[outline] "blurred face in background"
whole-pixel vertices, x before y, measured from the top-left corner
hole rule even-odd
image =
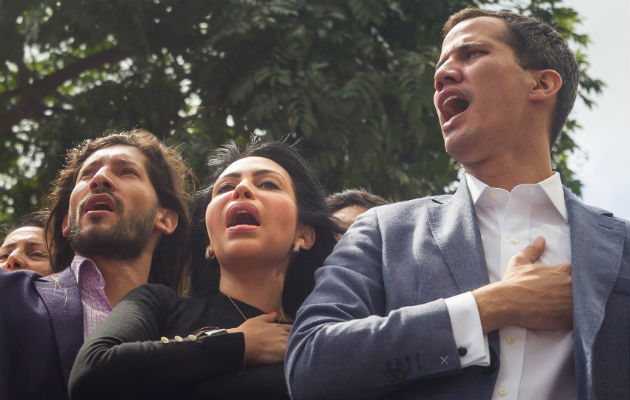
[[[15,271],[23,269],[33,270],[42,275],[46,275],[51,272],[51,268],[46,247],[44,241],[44,228],[35,226],[24,226],[11,231],[5,238],[0,249],[0,267],[10,271]]]
[[[339,219],[342,223],[343,228],[346,229],[354,222],[357,216],[368,210],[368,208],[356,205],[350,206],[340,209],[333,213],[333,217]]]

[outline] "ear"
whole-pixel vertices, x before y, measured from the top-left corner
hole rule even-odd
[[[68,218],[68,214],[65,214],[62,224],[62,236],[66,238],[69,236]]]
[[[299,249],[306,250],[310,250],[315,243],[316,237],[316,232],[312,226],[308,225],[299,224],[297,230],[297,234],[295,242],[294,241],[295,245],[299,244]]]
[[[546,69],[542,70],[532,70],[532,77],[534,80],[533,86],[530,92],[530,99],[536,101],[544,101],[553,98],[561,88],[563,83],[562,78],[558,72],[552,69]]]
[[[163,233],[168,235],[173,233],[177,227],[178,223],[178,214],[174,210],[160,207],[157,212],[155,226],[153,228]]]
[[[205,259],[209,261],[215,258],[215,254],[213,248],[211,244],[209,244],[206,249],[205,255]]]

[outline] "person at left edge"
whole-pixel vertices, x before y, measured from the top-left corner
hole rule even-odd
[[[0,268],[11,271],[16,271],[24,269],[28,270],[32,270],[42,275],[47,275],[51,273],[51,267],[45,242],[44,227],[48,214],[44,211],[37,211],[22,216],[16,225],[10,227],[8,232],[2,241],[0,248]]]
[[[85,141],[68,152],[64,169],[59,172],[48,200],[50,216],[46,223],[53,274],[43,277],[31,271],[0,271],[0,291],[3,305],[0,309],[0,399],[67,399],[67,382],[75,356],[84,340],[128,291],[147,282],[159,282],[177,289],[182,284],[188,258],[189,215],[186,186],[189,170],[175,151],[162,145],[151,133],[140,129],[109,134],[101,138]]]

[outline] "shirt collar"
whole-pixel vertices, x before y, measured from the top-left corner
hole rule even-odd
[[[97,285],[99,287],[104,287],[104,279],[100,271],[96,265],[93,261],[85,257],[79,255],[75,255],[72,261],[71,266],[74,275],[76,280],[80,287],[89,283],[93,283],[98,282]],[[97,278],[95,279],[79,279],[86,276]]]
[[[481,195],[488,186],[488,185],[484,183],[480,180],[470,174],[466,173],[465,176],[470,194],[472,199],[473,204],[476,204],[479,199]]]
[[[568,216],[564,196],[564,192],[560,176],[558,172],[554,172],[550,177],[536,184],[538,186],[543,190],[551,203],[564,220],[566,222],[568,222]],[[483,193],[489,186],[477,178],[470,174],[466,173],[465,175],[472,200],[475,205]]]
[[[538,183],[538,184],[543,190],[545,192],[556,209],[561,215],[565,222],[568,222],[568,217],[564,195],[564,192],[560,176],[558,172],[554,172],[552,176]]]

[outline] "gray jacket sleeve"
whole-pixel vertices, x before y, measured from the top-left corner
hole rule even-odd
[[[460,371],[459,359],[445,302],[437,293],[457,292],[436,252],[428,228],[416,228],[425,221],[400,212],[387,214],[387,209],[376,208],[363,214],[344,236],[322,268],[317,271],[315,289],[299,310],[289,341],[285,371],[291,395],[295,399],[338,398],[374,398],[384,395],[413,380],[420,380]],[[380,220],[387,221],[388,228],[381,225]],[[442,291],[434,285],[443,285]]]

